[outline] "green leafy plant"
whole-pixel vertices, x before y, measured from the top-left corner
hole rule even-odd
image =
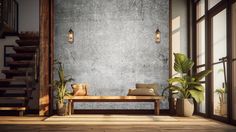
[[[221,106],[224,102],[224,95],[227,91],[226,87],[224,86],[226,86],[226,82],[221,83],[224,85],[220,88],[217,88],[215,91],[215,93],[217,93],[219,97],[219,102]],[[224,71],[225,73],[224,68],[223,70],[222,68],[218,70],[218,74],[222,73],[224,76]]]
[[[220,105],[223,104],[224,100],[224,94],[226,93],[226,89],[224,88],[219,88],[214,91],[217,93],[219,97]]]
[[[189,99],[187,98],[192,98],[198,103],[199,103],[204,100],[204,88],[200,82],[200,80],[207,76],[211,71],[212,70],[205,70],[200,72],[195,75],[189,75],[188,73],[192,68],[194,66],[194,62],[189,58],[185,55],[180,53],[174,53],[175,61],[174,65],[174,69],[178,74],[179,72],[180,76],[168,79],[169,86],[164,89],[162,94],[164,94],[165,90],[170,89],[168,90],[174,91],[178,91],[180,98]]]
[[[70,94],[66,86],[67,83],[73,81],[73,78],[69,77],[70,76],[65,76],[64,71],[64,67],[62,63],[60,61],[56,60],[55,61],[56,68],[59,78],[59,80],[54,80],[54,87],[56,90],[56,96],[57,100],[59,103],[63,103],[64,97],[68,95],[70,95]]]

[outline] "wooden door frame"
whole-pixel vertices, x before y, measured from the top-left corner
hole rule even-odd
[[[40,26],[39,30],[40,34],[40,44],[39,48],[40,52],[39,75],[39,116],[48,116],[52,114],[52,108],[53,110],[52,103],[52,98],[53,100],[51,89],[52,89],[50,84],[52,83],[51,80],[52,80],[53,70],[52,63],[53,65],[54,43],[54,0],[40,0],[40,6],[39,4],[40,10]]]
[[[229,37],[228,35],[229,39],[230,43],[231,43],[229,48],[228,46],[228,50],[230,50],[230,54],[231,54],[229,58],[229,60],[231,60],[232,60],[232,61],[230,61],[230,67],[229,68],[233,69],[233,55],[233,50],[230,49],[233,49],[233,45],[232,38],[233,38],[232,31],[232,13],[233,15],[232,10],[233,3],[234,5],[236,2],[236,0],[232,0],[230,4],[229,2],[228,5],[227,4],[229,10],[227,14],[227,16],[229,20],[230,21],[226,24],[230,26],[227,27],[230,33]],[[228,108],[230,111],[230,122],[234,125],[236,125],[236,119],[235,119],[232,117],[236,114],[232,111],[234,110],[233,108],[233,85],[232,81],[233,73],[229,74],[231,75],[228,75],[229,80],[230,78],[231,83],[229,84],[231,87],[230,91],[228,91],[232,94],[229,95],[228,100],[230,100],[230,102],[232,105],[230,106],[228,106]]]
[[[210,10],[209,10],[207,19],[207,26],[206,24],[207,30],[207,43],[209,47],[208,53],[207,55],[208,61],[207,65],[209,69],[213,69],[214,64],[213,66],[212,62],[213,64],[213,45],[212,34],[213,36],[212,29],[213,29],[212,24],[212,18],[219,13],[224,10],[228,10],[227,9],[226,3],[222,3],[225,1],[222,1]],[[228,122],[228,116],[226,117],[219,116],[214,114],[214,103],[215,105],[214,98],[214,87],[213,89],[214,80],[213,73],[208,76],[208,83],[207,81],[209,88],[208,94],[209,98],[209,107],[208,109],[209,113],[209,117],[210,117],[217,120],[224,122]],[[226,37],[226,46],[228,46],[228,40]],[[229,106],[228,102],[228,98],[227,101],[227,106]],[[227,28],[226,26],[227,34],[228,32]],[[226,22],[228,21],[226,17]],[[227,52],[227,57],[228,55],[228,50]],[[229,90],[228,84],[227,87]],[[229,114],[229,112],[226,113]],[[229,73],[228,71],[226,72]],[[228,67],[226,68],[228,69]]]

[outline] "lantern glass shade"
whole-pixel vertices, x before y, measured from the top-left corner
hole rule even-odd
[[[160,31],[158,30],[160,29],[157,29],[155,34],[156,34],[155,38],[155,42],[158,43],[160,43],[161,35]]]
[[[70,29],[68,33],[68,41],[71,45],[74,41],[74,33],[72,29]]]

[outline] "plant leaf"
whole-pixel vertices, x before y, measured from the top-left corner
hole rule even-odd
[[[181,73],[186,73],[193,67],[194,63],[194,62],[185,55],[180,53],[174,53],[175,59],[174,68],[176,72]]]
[[[190,93],[192,97],[197,103],[201,103],[204,99],[204,92],[196,90],[189,90]]]
[[[209,70],[205,70],[203,71],[202,71],[198,73],[194,76],[192,77],[194,77],[196,81],[200,81],[201,79],[205,77],[210,73],[213,71]]]

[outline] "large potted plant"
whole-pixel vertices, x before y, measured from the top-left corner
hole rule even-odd
[[[195,75],[188,74],[194,65],[194,62],[189,58],[185,55],[180,53],[174,53],[175,60],[174,65],[174,70],[180,75],[168,79],[169,86],[164,89],[163,92],[168,89],[172,91],[178,92],[178,97],[176,104],[176,111],[177,115],[182,116],[192,116],[194,109],[194,105],[193,101],[195,100],[198,103],[202,103],[200,102],[204,100],[204,88],[201,83],[200,80],[201,80],[211,72],[210,70],[205,70],[200,72]]]
[[[64,72],[64,68],[62,63],[56,60],[55,62],[56,68],[55,68],[58,74],[59,80],[54,80],[54,87],[56,91],[57,107],[57,114],[62,116],[66,114],[67,107],[66,106],[64,101],[64,97],[70,95],[68,90],[66,86],[67,83],[73,81],[73,79],[68,76],[65,76]]]

